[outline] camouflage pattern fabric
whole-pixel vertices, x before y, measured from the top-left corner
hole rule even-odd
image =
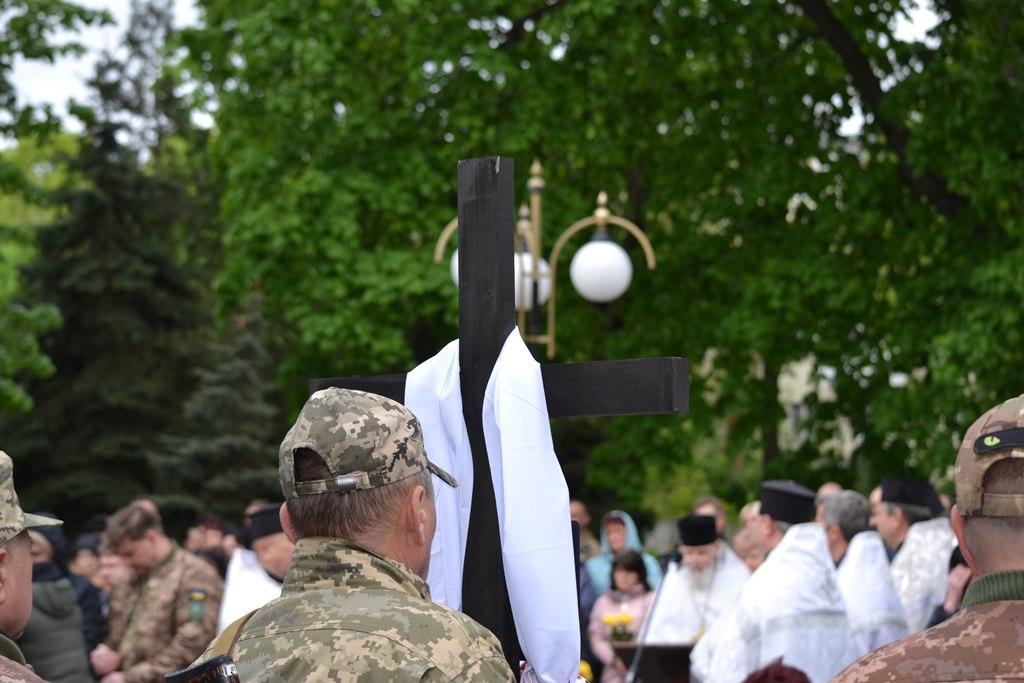
[[[985,474],[990,467],[997,462],[1009,458],[1024,458],[1024,442],[1018,430],[1024,429],[1024,395],[1008,400],[990,409],[971,425],[965,434],[957,455],[954,474],[958,508],[966,516],[1024,517],[1024,495],[1010,494],[984,494],[982,486]]]
[[[206,561],[176,546],[149,574],[115,588],[111,595],[106,644],[120,653],[122,669],[129,683],[162,682],[165,673],[183,668],[197,656],[215,634],[223,583],[214,568]]]
[[[44,679],[36,675],[26,664],[24,656],[15,642],[0,631],[0,683],[45,683]]]
[[[427,459],[420,424],[413,414],[402,404],[371,393],[337,388],[329,388],[314,393],[307,401],[292,427],[284,438],[279,451],[279,473],[285,498],[335,491],[342,492],[367,489],[399,481],[427,469],[450,486],[457,486],[456,479]],[[310,449],[322,457],[333,478],[295,483],[294,474],[294,452],[302,448]]]
[[[25,513],[20,506],[19,500],[14,486],[13,473],[13,463],[9,455],[0,450],[0,544],[5,543],[13,538],[25,529],[44,526],[62,525],[62,521],[56,519]]]
[[[371,683],[418,681],[514,681],[495,636],[468,617],[430,601],[427,584],[402,565],[344,539],[312,538],[299,540],[281,596],[256,612],[243,629],[232,653],[241,680],[250,683],[265,681],[337,681]]]
[[[870,653],[853,664],[835,678],[832,683],[875,683],[899,681],[912,681],[920,683],[949,683],[999,681],[1024,681],[1024,631],[1020,627],[1024,620],[1024,601],[1014,600],[987,603],[965,609],[939,625]]]

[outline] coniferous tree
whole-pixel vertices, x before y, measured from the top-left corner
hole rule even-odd
[[[276,441],[279,437],[280,416],[272,398],[276,390],[271,358],[264,346],[264,326],[259,302],[254,296],[246,305],[244,311],[233,317],[221,338],[211,343],[208,364],[197,371],[198,385],[185,402],[183,412],[187,435],[168,438],[165,451],[154,459],[157,476],[157,502],[162,506],[211,512],[227,518],[238,518],[247,500],[258,497],[279,498]]]
[[[6,420],[0,427],[6,446],[18,460],[19,488],[27,506],[52,508],[70,521],[97,510],[107,511],[153,488],[155,480],[151,459],[159,449],[162,436],[175,427],[183,398],[191,388],[191,339],[200,320],[195,283],[176,255],[173,242],[188,204],[185,189],[174,179],[154,175],[146,166],[163,136],[145,136],[146,131],[166,130],[166,118],[157,118],[149,106],[159,54],[144,46],[163,45],[171,23],[166,6],[136,6],[121,53],[103,55],[89,84],[95,101],[72,109],[84,125],[83,140],[69,167],[74,182],[60,192],[61,219],[39,230],[36,262],[25,273],[25,288],[39,300],[55,303],[63,315],[64,326],[44,339],[44,350],[58,368],[56,376],[31,387],[38,407],[29,416]]]

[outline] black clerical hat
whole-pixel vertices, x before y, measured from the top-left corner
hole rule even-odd
[[[715,518],[711,516],[692,514],[678,520],[678,525],[681,542],[683,546],[702,546],[711,544],[718,539],[715,523]]]
[[[912,509],[923,515],[934,516],[944,512],[944,508],[933,486],[925,480],[896,478],[886,478],[881,481],[881,500],[886,503],[898,505]]]
[[[280,504],[272,504],[261,507],[250,515],[251,525],[249,531],[249,536],[250,542],[266,536],[269,536],[283,531],[279,516]]]
[[[761,514],[767,514],[777,521],[792,524],[797,524],[813,521],[815,514],[815,493],[803,486],[793,481],[772,480],[763,482],[761,487],[760,510]]]

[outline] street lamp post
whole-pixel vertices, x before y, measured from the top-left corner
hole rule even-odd
[[[515,291],[518,325],[526,343],[546,346],[548,358],[554,357],[556,345],[556,282],[558,258],[569,240],[588,228],[595,228],[593,237],[575,253],[570,264],[570,280],[579,294],[593,303],[605,303],[615,300],[625,292],[631,282],[633,269],[629,255],[609,234],[609,227],[622,228],[634,236],[642,248],[648,269],[656,267],[655,254],[648,238],[641,228],[626,218],[612,214],[607,206],[607,194],[599,192],[595,213],[574,223],[560,234],[547,260],[542,257],[543,234],[542,199],[545,184],[541,162],[534,160],[528,185],[530,204],[521,206],[516,226]],[[434,261],[440,264],[444,259],[445,247],[459,227],[457,217],[447,224],[435,244]],[[458,284],[457,251],[451,256],[450,271],[454,282]],[[547,329],[541,331],[541,306],[547,304]]]

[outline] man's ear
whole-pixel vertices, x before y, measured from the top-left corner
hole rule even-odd
[[[959,548],[967,564],[970,568],[975,578],[981,575],[976,558],[973,553],[966,540],[966,519],[960,511],[957,505],[953,505],[950,512],[950,521],[953,532],[958,542]]]
[[[407,498],[406,511],[406,521],[407,529],[419,538],[421,544],[427,542],[426,535],[426,527],[428,520],[428,516],[425,505],[428,497],[425,487],[418,484],[413,486]]]
[[[291,521],[289,512],[286,503],[282,503],[279,512],[279,517],[283,531],[288,539],[294,544],[297,542],[297,536]]]

